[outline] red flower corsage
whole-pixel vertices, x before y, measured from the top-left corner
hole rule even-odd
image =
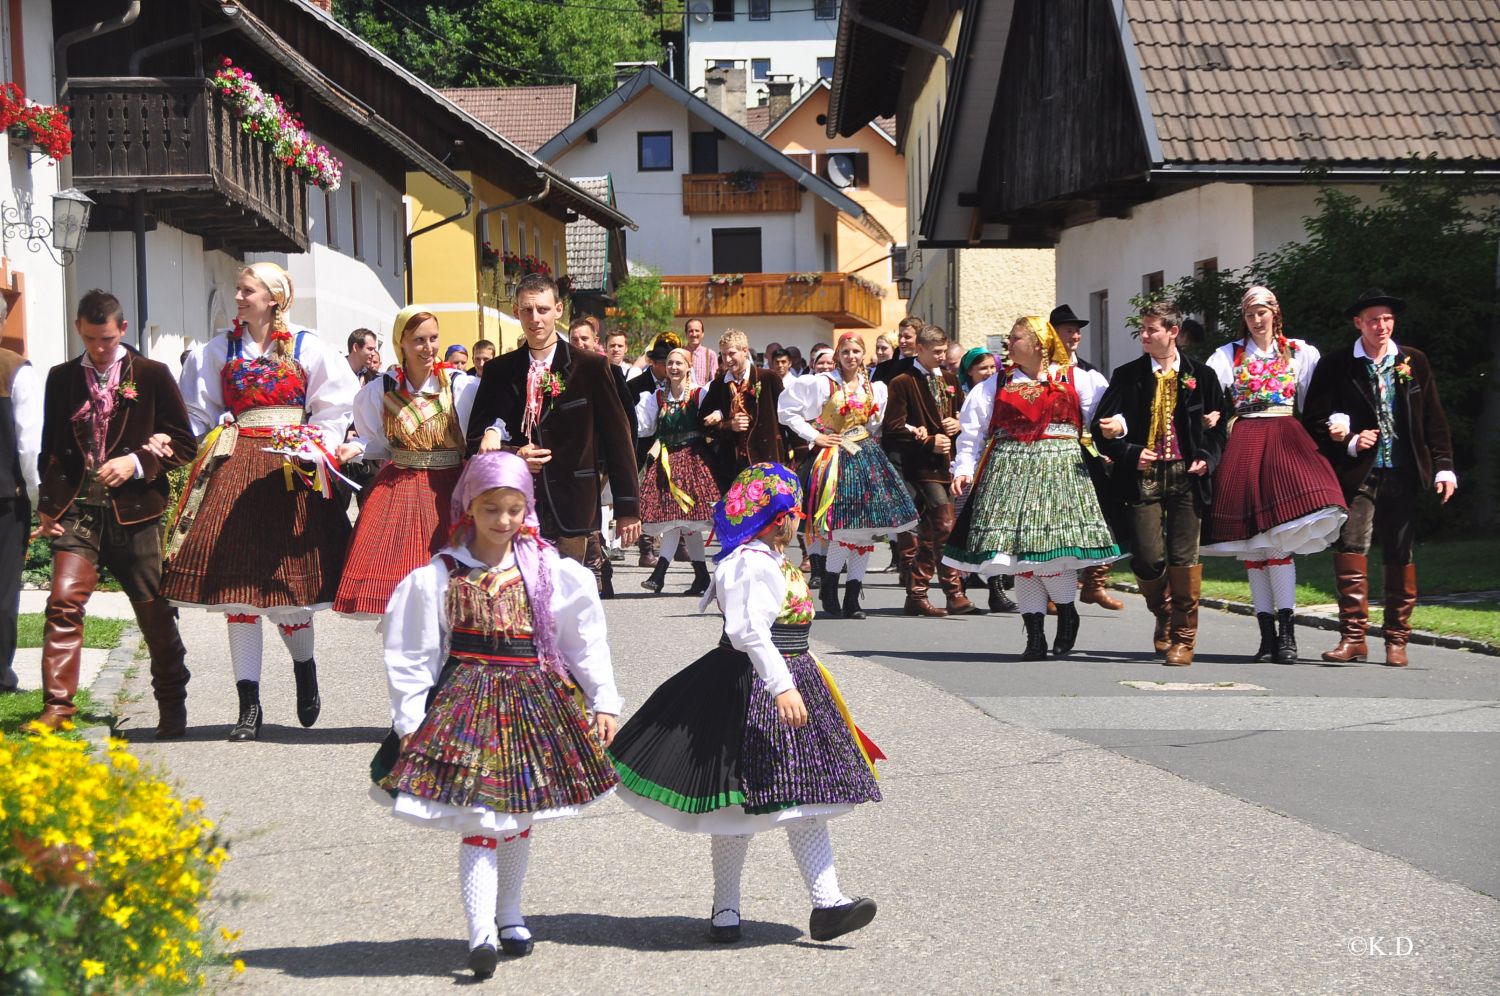
[[[1195,390],[1197,386],[1197,382],[1196,377],[1189,375],[1184,375],[1181,379],[1181,383],[1184,388],[1190,391]]]
[[[116,390],[120,398],[127,402],[132,402],[138,399],[139,396],[136,384],[132,381],[124,381],[118,385]]]
[[[1412,371],[1410,363],[1410,356],[1400,358],[1394,369],[1397,378],[1403,383],[1408,382],[1412,379]]]
[[[541,388],[544,396],[556,399],[565,389],[565,382],[563,378],[554,372],[549,372],[542,377]]]

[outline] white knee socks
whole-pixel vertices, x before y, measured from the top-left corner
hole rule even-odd
[[[711,835],[711,855],[714,883],[712,922],[715,926],[731,926],[740,922],[741,884],[742,873],[752,835]]]
[[[1257,614],[1273,612],[1273,604],[1271,582],[1263,560],[1247,560],[1245,563],[1254,609]]]
[[[838,882],[831,842],[825,821],[819,820],[806,820],[789,824],[787,828],[788,841],[810,894],[813,908],[824,908],[842,905],[852,901],[841,892]]]
[[[230,657],[236,681],[246,681],[259,682],[261,677],[263,645],[261,624],[259,615],[239,614],[230,614],[226,617]]]
[[[276,623],[281,636],[294,662],[304,662],[314,659],[314,635],[312,610],[300,609],[279,609],[267,611],[267,616]]]
[[[873,546],[847,544],[835,541],[831,546],[831,550],[836,548],[843,552],[843,563],[847,566],[848,580],[862,583],[866,574],[869,560],[873,550]],[[828,570],[833,571],[832,565]]]
[[[1022,614],[1045,614],[1048,597],[1042,580],[1033,574],[1021,574],[1015,576],[1014,580],[1017,606]]]
[[[476,836],[462,838],[459,855],[459,876],[461,896],[469,932],[469,946],[471,950],[485,943],[497,947],[496,926],[497,874],[497,843],[495,838]]]
[[[706,552],[705,536],[703,532],[698,530],[682,530],[682,542],[691,561],[697,563],[705,562]]]
[[[1077,570],[1069,569],[1056,574],[1047,575],[1040,578],[1049,599],[1057,604],[1062,604],[1074,602],[1077,596]],[[1042,611],[1046,611],[1044,605]]]
[[[1277,609],[1296,608],[1296,572],[1293,557],[1282,554],[1267,560],[1266,572],[1269,576],[1272,598]]]
[[[529,861],[530,835],[529,830],[520,835],[503,839],[499,844],[496,852],[498,857],[498,903],[496,917],[501,930],[501,937],[510,940],[525,940],[531,937],[530,931],[526,928],[521,910],[521,896]]]
[[[681,527],[674,527],[663,532],[661,539],[661,546],[659,557],[670,562],[675,557],[682,532]]]
[[[841,573],[846,565],[850,552],[848,548],[839,542],[830,542],[828,546],[826,556],[826,571],[830,574],[837,575]]]

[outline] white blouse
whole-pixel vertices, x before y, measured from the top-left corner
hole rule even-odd
[[[960,413],[960,432],[951,469],[955,476],[972,477],[987,440],[995,402],[995,398],[1001,377],[997,374],[970,390]],[[1099,402],[1107,388],[1107,381],[1098,371],[1086,371],[1073,367],[1073,383],[1080,400],[1083,425],[1088,425]],[[1010,382],[1029,382],[1031,378],[1017,368],[1010,376]],[[1050,375],[1055,377],[1063,368],[1053,363],[1049,368]]]
[[[807,442],[812,442],[820,432],[813,423],[820,415],[834,389],[834,377],[842,376],[835,372],[786,379],[778,404],[778,420]],[[883,382],[870,382],[877,407],[883,411],[887,402],[887,385]],[[871,434],[878,434],[881,422],[876,419],[867,424]]]
[[[717,599],[724,618],[724,631],[734,648],[747,654],[755,670],[773,698],[796,685],[784,658],[771,639],[771,626],[781,612],[787,594],[787,581],[781,570],[782,557],[760,540],[750,540],[735,550],[717,565],[711,586],[700,603],[700,612]]]
[[[385,379],[383,374],[361,388],[353,401],[353,420],[359,442],[364,448],[363,460],[388,460],[392,457],[390,445],[385,433],[384,403]],[[455,371],[450,371],[454,413],[459,420],[461,437],[466,435],[479,381],[477,377]],[[437,376],[432,373],[420,388],[423,393],[435,394],[438,390]]]
[[[437,681],[446,659],[449,628],[445,610],[445,593],[451,577],[447,566],[440,558],[445,553],[468,567],[485,567],[462,546],[443,548],[430,564],[412,572],[396,587],[381,623],[394,730],[401,737],[417,730],[426,713],[426,694]],[[553,560],[551,609],[556,627],[556,645],[567,669],[583,691],[592,712],[619,716],[624,703],[616,687],[606,635],[605,616],[592,572],[576,562],[559,557]]]
[[[293,337],[304,331],[298,362],[306,374],[305,394],[308,422],[322,430],[327,448],[332,452],[344,441],[351,419],[353,400],[361,385],[344,356],[333,350],[312,330],[292,328]],[[226,331],[219,331],[209,341],[194,349],[184,365],[179,383],[195,435],[202,437],[223,420],[228,410],[223,397],[221,371],[227,361],[228,341]],[[242,340],[243,356],[251,360],[263,354],[247,334]]]
[[[1263,351],[1248,337],[1243,340],[1231,341],[1216,349],[1207,361],[1207,365],[1213,370],[1225,392],[1231,392],[1234,375],[1234,349],[1243,342],[1248,356],[1260,359],[1271,359],[1277,352],[1274,339],[1270,350]],[[1297,347],[1290,358],[1297,383],[1296,408],[1300,411],[1315,369],[1320,359],[1320,353],[1316,347],[1300,339],[1289,339]],[[1263,413],[1254,413],[1244,417],[1255,417]]]
[[[682,401],[682,397],[672,396],[670,385],[659,388],[654,388],[642,394],[637,401],[635,410],[639,437],[650,437],[656,433],[660,406],[657,397],[658,391],[665,391],[671,400]],[[688,396],[701,389],[696,387],[688,388]]]

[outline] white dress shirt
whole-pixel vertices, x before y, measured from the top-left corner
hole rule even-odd
[[[353,406],[353,419],[358,443],[364,446],[363,460],[388,460],[392,457],[390,445],[385,433],[384,376],[362,386],[355,398]],[[459,419],[460,436],[465,438],[479,381],[477,377],[456,371],[449,371],[455,416]],[[436,374],[430,374],[418,393],[436,394],[439,388]]]
[[[956,476],[972,477],[987,440],[1001,375],[997,375],[972,388],[965,401],[959,417],[961,428],[951,472]],[[1102,377],[1077,377],[1078,373],[1086,373],[1073,366],[1075,390],[1079,397],[1082,413],[1082,424],[1087,427],[1107,385]],[[1033,379],[1017,367],[1010,376],[1010,382],[1019,383],[1029,382]],[[1049,368],[1050,375],[1056,377],[1063,368],[1053,363]]]
[[[38,462],[41,446],[44,417],[44,388],[33,365],[28,362],[16,369],[11,388],[11,396],[18,455],[25,489],[32,506],[37,505],[40,480]]]
[[[782,610],[787,591],[787,580],[781,569],[783,557],[759,540],[749,540],[718,564],[710,587],[700,603],[700,611],[717,599],[724,618],[724,631],[734,648],[747,654],[756,672],[773,698],[796,685],[783,656],[772,641],[771,627]]]

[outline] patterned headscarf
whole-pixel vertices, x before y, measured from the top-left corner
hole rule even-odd
[[[562,674],[564,666],[558,655],[555,625],[550,605],[552,594],[552,569],[557,556],[555,548],[540,537],[535,505],[532,475],[525,461],[515,454],[495,451],[476,454],[467,461],[453,492],[451,507],[452,519],[456,523],[453,540],[467,544],[473,537],[473,525],[467,510],[475,498],[498,487],[519,491],[527,501],[524,526],[513,542],[516,562],[526,589],[534,621],[533,637],[540,659]]]
[[[1240,304],[1242,316],[1241,335],[1246,338],[1250,337],[1248,323],[1244,321],[1243,314],[1246,309],[1255,306],[1266,306],[1274,312],[1273,333],[1279,351],[1289,356],[1289,343],[1284,333],[1282,311],[1275,295],[1269,288],[1259,285],[1249,287],[1242,297]]]
[[[1036,338],[1041,348],[1044,367],[1048,364],[1057,364],[1061,366],[1069,366],[1073,362],[1070,354],[1051,324],[1038,316],[1023,316],[1016,323],[1025,325]]]
[[[764,462],[755,464],[740,472],[714,508],[715,532],[723,548],[715,559],[721,561],[736,549],[787,514],[800,508],[802,503],[801,485],[794,473],[779,463]]]

